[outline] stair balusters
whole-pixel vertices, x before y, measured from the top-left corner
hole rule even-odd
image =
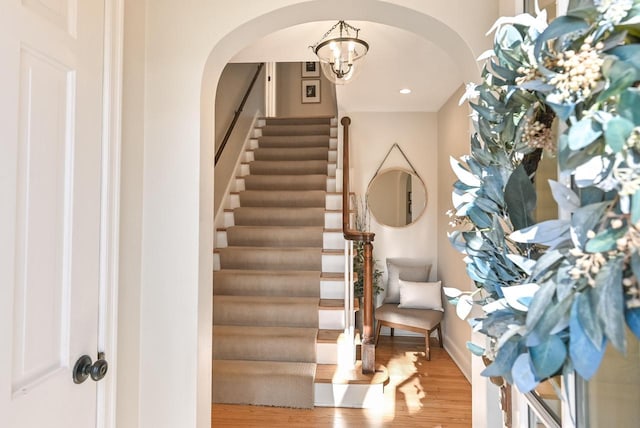
[[[350,227],[349,204],[349,127],[352,120],[348,117],[344,117],[340,120],[343,127],[343,154],[342,177],[343,181],[342,192],[342,205],[343,235],[346,240],[360,242],[364,242],[364,260],[363,269],[364,273],[363,288],[363,321],[362,344],[361,348],[362,370],[363,374],[371,374],[375,372],[375,338],[373,324],[373,247],[374,233],[354,230]]]

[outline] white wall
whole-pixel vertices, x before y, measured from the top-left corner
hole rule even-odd
[[[146,1],[125,2],[124,34],[126,42],[124,47],[122,140],[121,163],[121,182],[119,254],[118,331],[116,426],[120,428],[134,428],[139,426],[140,400],[140,383],[139,370],[141,362],[140,341],[140,315],[142,275],[141,271],[142,249],[142,218],[143,164],[145,135],[144,131],[145,107],[144,103],[145,91],[145,9]]]
[[[424,182],[427,190],[427,203],[424,214],[413,224],[403,227],[391,227],[379,224],[373,217],[371,221],[371,232],[375,232],[374,249],[374,257],[378,262],[377,268],[386,271],[385,261],[387,257],[407,257],[427,260],[432,265],[431,280],[439,279],[437,262],[438,258],[437,233],[437,204],[439,191],[438,178],[438,164],[437,117],[436,113],[418,112],[400,113],[340,112],[351,118],[350,135],[351,191],[362,197],[366,195],[368,185],[393,143],[398,143]],[[383,169],[398,167],[411,170],[411,168],[395,148],[384,164]]]
[[[257,118],[263,115],[265,103],[265,69],[263,68],[259,75],[230,135],[226,146],[220,157],[215,169],[214,208],[216,214],[220,212],[222,200],[230,181],[233,177],[238,160],[245,142]],[[257,64],[239,63],[230,63],[225,68],[220,78],[216,92],[215,109],[215,145],[216,153],[219,148],[238,108],[257,70]]]
[[[131,360],[131,376],[137,376],[139,390],[128,394],[136,394],[138,416],[121,427],[210,427],[213,212],[213,178],[214,102],[217,83],[224,66],[235,53],[251,42],[276,30],[304,22],[336,19],[335,11],[340,10],[343,19],[367,20],[400,27],[425,37],[450,53],[468,81],[479,74],[474,59],[488,47],[483,34],[496,18],[497,0],[452,0],[447,2],[342,0],[249,0],[238,2],[164,0],[156,2],[143,13],[127,15],[129,29],[140,31],[127,35],[124,48],[133,50],[144,36],[144,72],[136,69],[140,56],[126,55],[125,70],[133,70],[134,76],[144,76],[144,113],[136,112],[135,100],[124,101],[125,116],[130,115],[131,123],[124,140],[140,146],[123,156],[123,176],[133,180],[130,197],[142,203],[141,233],[132,222],[132,244],[142,237],[138,247],[131,247],[132,261],[123,274],[133,274],[122,287],[141,301],[120,308],[120,320],[134,320],[129,326],[139,338],[139,344],[131,340],[121,341],[120,358]],[[123,218],[140,219],[140,206],[123,207]],[[426,226],[420,232],[434,237],[431,226]],[[384,231],[376,238],[386,244]],[[141,84],[134,84],[133,91],[141,90]],[[129,241],[126,237],[121,243],[124,248]],[[121,385],[117,393],[127,394]]]
[[[438,141],[439,145],[438,160],[439,169],[438,174],[441,191],[438,200],[438,228],[439,268],[443,285],[466,290],[476,289],[466,274],[462,255],[453,248],[448,239],[447,232],[451,230],[448,217],[445,212],[452,208],[451,193],[456,177],[449,165],[450,156],[456,158],[469,153],[470,132],[469,109],[467,105],[458,106],[458,101],[463,92],[463,88],[459,88],[450,98],[438,112]],[[470,328],[468,324],[457,317],[454,306],[446,305],[444,329],[445,335],[445,346],[456,362],[461,368],[467,379],[471,379],[471,355],[465,346],[470,337]]]

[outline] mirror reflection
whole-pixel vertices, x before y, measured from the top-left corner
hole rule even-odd
[[[381,224],[394,227],[401,227],[406,226],[416,221],[425,210],[427,198],[426,188],[422,180],[414,173],[401,169],[388,169],[375,176],[369,185],[367,193],[367,203],[374,218]]]

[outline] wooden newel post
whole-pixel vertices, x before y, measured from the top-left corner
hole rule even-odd
[[[363,326],[363,337],[361,350],[362,368],[362,373],[367,374],[373,374],[375,371],[375,345],[373,311],[373,247],[372,243],[375,233],[354,230],[350,227],[349,204],[349,126],[351,122],[350,117],[343,117],[341,123],[343,126],[343,170],[342,174],[343,192],[342,198],[343,234],[345,239],[350,241],[363,242],[364,246],[363,281],[363,308],[359,308],[362,312]]]
[[[373,311],[373,246],[371,242],[364,242],[364,261],[363,270],[364,274],[363,285],[363,337],[361,351],[362,349],[362,372],[366,374],[371,374],[375,372],[375,345]]]

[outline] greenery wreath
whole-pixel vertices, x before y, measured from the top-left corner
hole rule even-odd
[[[570,0],[568,13],[547,24],[545,11],[499,19],[490,31],[495,31],[494,49],[481,57],[485,64],[480,85],[469,84],[462,100],[470,100],[475,128],[469,155],[450,162],[457,177],[452,196],[455,209],[450,212],[455,229],[449,234],[452,244],[465,255],[466,271],[477,287],[473,293],[445,287],[445,293],[462,319],[468,318],[474,305],[481,305],[484,316],[470,320],[474,329],[488,336],[486,347],[468,343],[468,348],[475,354],[488,356],[492,362],[483,372],[484,376],[501,376],[524,393],[533,390],[541,381],[558,374],[576,372],[588,381],[597,371],[609,342],[623,354],[627,345],[626,326],[640,339],[640,0]],[[542,155],[556,155],[561,176],[568,185],[550,180],[550,189],[563,214],[556,219],[535,224],[532,212],[536,205],[535,172]],[[563,133],[556,139],[551,127],[556,118]]]

